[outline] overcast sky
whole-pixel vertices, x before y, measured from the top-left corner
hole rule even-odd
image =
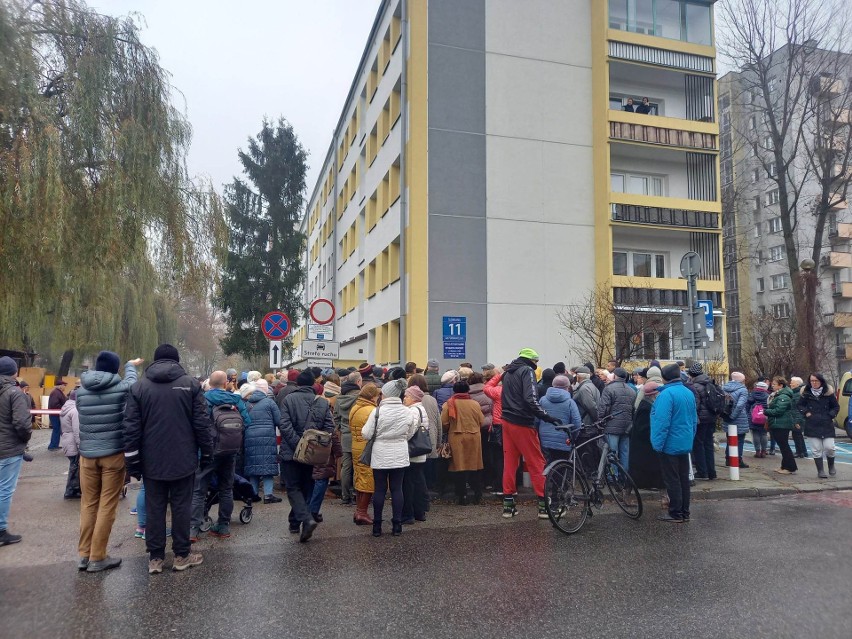
[[[194,131],[188,163],[191,173],[209,176],[218,190],[240,172],[237,149],[246,147],[246,139],[260,131],[263,116],[288,118],[308,153],[307,198],[311,193],[381,0],[89,0],[90,6],[108,15],[125,15],[132,12],[144,15],[142,41],[158,51],[162,66],[171,73],[174,86],[184,95],[186,113]],[[184,107],[178,95],[178,105]]]

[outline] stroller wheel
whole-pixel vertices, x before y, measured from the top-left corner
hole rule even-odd
[[[251,522],[253,515],[252,508],[248,507],[244,507],[240,512],[239,519],[242,524],[247,524]]]
[[[201,524],[200,529],[203,532],[208,532],[213,524],[212,518],[208,515],[209,516],[205,516]]]

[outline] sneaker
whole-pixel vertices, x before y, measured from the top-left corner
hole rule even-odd
[[[108,556],[99,561],[89,561],[85,572],[93,573],[98,572],[118,567],[122,562],[121,558],[112,558]]]
[[[228,538],[231,536],[228,524],[224,523],[217,523],[216,525],[212,526],[209,532],[211,536],[222,538]]]
[[[296,525],[298,526],[289,526],[288,529],[290,534],[299,534],[301,530],[301,525]]]
[[[672,516],[668,513],[658,515],[657,520],[670,523],[683,523],[684,519]]]
[[[137,527],[134,534],[134,537],[140,539],[145,539],[145,528]]]
[[[182,571],[192,567],[201,565],[204,562],[201,553],[194,552],[190,552],[186,557],[175,557],[173,565],[173,571]]]
[[[547,510],[547,506],[543,498],[538,498],[538,519],[549,519]]]
[[[163,559],[150,559],[148,569],[149,575],[158,574],[162,573],[163,569]]]
[[[283,499],[273,494],[270,494],[263,497],[263,503],[266,504],[279,503],[283,501]]]
[[[89,562],[89,558],[87,557],[79,557],[78,560],[77,565],[77,569],[80,571],[85,571],[88,566]]]
[[[132,515],[136,515],[138,514],[137,509],[135,506],[131,508],[130,509],[130,514]]]
[[[510,497],[503,499],[503,510],[502,514],[503,518],[509,519],[514,517],[518,512],[516,507],[514,498]]]
[[[0,533],[0,546],[9,545],[19,543],[22,539],[22,535],[15,535],[10,533],[6,530],[2,530]]]
[[[791,471],[781,468],[783,469],[776,469],[775,472],[779,474],[785,475],[789,475],[792,474]]]

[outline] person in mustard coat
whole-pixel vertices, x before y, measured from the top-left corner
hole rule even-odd
[[[349,422],[352,438],[352,453],[354,476],[354,486],[356,494],[356,509],[353,520],[357,525],[373,525],[373,520],[369,514],[368,510],[374,490],[374,481],[371,466],[360,463],[360,458],[366,446],[366,441],[362,436],[362,431],[369,417],[375,409],[380,392],[376,385],[372,383],[366,383],[362,388],[349,414]]]
[[[453,387],[453,395],[445,402],[441,412],[441,419],[443,431],[448,433],[448,439],[452,453],[450,461],[449,472],[454,473],[457,504],[467,505],[467,484],[469,483],[474,493],[473,503],[478,504],[481,500],[482,494],[481,471],[483,467],[480,430],[484,422],[484,416],[479,403],[470,396],[467,382],[457,382]]]

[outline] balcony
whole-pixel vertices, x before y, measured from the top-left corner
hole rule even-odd
[[[666,308],[686,308],[688,304],[687,290],[658,289],[645,287],[639,288],[613,287],[613,300],[615,305],[622,306],[639,307],[651,309]],[[722,308],[722,293],[714,291],[698,291],[698,299],[703,300],[711,300],[715,308]],[[850,326],[852,326],[852,313],[847,313],[850,317]]]
[[[712,130],[717,128],[714,124],[707,125],[711,130],[703,132],[693,130],[698,123],[682,123],[670,118],[659,118],[655,116],[615,111],[610,110],[609,114],[610,138],[616,140],[645,143],[655,145],[702,151],[718,151],[717,141],[718,137]]]
[[[827,128],[846,126],[852,124],[852,109],[848,108],[844,108],[837,111],[833,110],[829,107],[824,112],[822,120],[823,126]]]
[[[836,355],[837,359],[843,361],[847,361],[852,360],[852,344],[846,344],[837,347],[836,351]]]
[[[835,226],[829,228],[828,234],[832,242],[843,242],[852,239],[852,224],[846,223],[839,223]]]
[[[711,76],[687,73],[677,70],[611,60],[609,64],[609,91],[610,109],[621,112],[628,99],[632,98],[636,106],[640,105],[643,97],[649,97],[650,115],[668,119],[683,120],[688,122],[666,122],[665,126],[718,134],[718,126],[690,126],[690,123],[713,123],[715,119],[715,106],[713,80]]]
[[[610,145],[610,167],[612,179],[610,202],[677,209],[722,212],[717,198],[716,157],[711,153],[687,151],[680,148],[655,144],[636,144],[613,139]]]
[[[609,10],[608,25],[610,30],[663,38],[707,46],[713,46],[713,29],[710,3],[701,4],[684,2],[683,0],[609,0]]]
[[[611,205],[612,221],[653,226],[670,226],[688,228],[719,230],[719,214],[712,212],[633,205],[613,203]]]
[[[831,269],[852,268],[852,253],[832,251],[822,255],[820,262],[823,267],[827,269]]]
[[[844,200],[840,200],[840,201],[833,203],[829,208],[830,211],[841,211],[847,209],[848,203]]]
[[[835,312],[824,316],[827,324],[836,328],[852,328],[852,313],[848,312]]]
[[[847,299],[852,299],[852,282],[832,282],[831,289],[833,297]]]
[[[823,98],[832,98],[841,95],[844,91],[844,84],[842,80],[828,76],[819,75],[812,78],[810,84],[811,93],[816,96]]]

